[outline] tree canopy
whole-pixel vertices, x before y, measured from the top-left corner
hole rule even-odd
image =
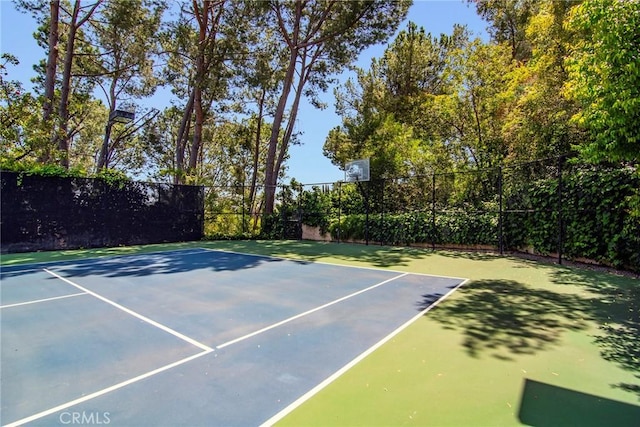
[[[94,172],[109,167],[131,175],[169,182],[215,186],[242,184],[253,215],[274,212],[276,188],[285,178],[290,145],[302,143],[294,125],[304,99],[317,108],[328,108],[321,95],[333,88],[336,112],[343,122],[326,135],[324,154],[340,168],[349,160],[370,156],[373,177],[418,176],[425,173],[478,169],[564,154],[575,150],[587,161],[638,162],[640,128],[640,2],[619,0],[532,1],[468,0],[488,23],[489,40],[476,37],[459,24],[445,34],[434,34],[412,22],[400,27],[411,5],[409,1],[373,0],[364,1],[304,0],[289,1],[195,0],[175,4],[165,0],[56,0],[49,2],[18,0],[15,7],[32,15],[39,28],[35,36],[45,50],[32,91],[25,90],[22,82],[8,76],[20,59],[19,52],[4,52],[0,66],[0,160],[2,167],[52,164]],[[359,54],[368,46],[387,42],[385,52],[363,68],[354,67]],[[159,88],[174,93],[174,104],[156,109],[149,99]],[[137,112],[133,123],[119,123],[110,119],[117,108]],[[336,77],[351,68],[355,76],[338,85]]]

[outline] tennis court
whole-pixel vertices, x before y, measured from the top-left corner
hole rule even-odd
[[[268,425],[425,312],[424,300],[439,302],[462,284],[464,279],[369,268],[354,267],[196,248],[167,252],[3,268],[1,276],[2,376],[2,425],[108,424],[113,425]]]

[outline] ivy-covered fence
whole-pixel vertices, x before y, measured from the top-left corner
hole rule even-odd
[[[1,223],[0,248],[3,253],[97,247],[199,240],[203,237],[204,211],[204,192],[202,187],[158,184],[73,177],[45,176],[1,171]]]
[[[551,256],[561,261],[565,259],[591,261],[640,272],[640,172],[636,165],[580,164],[565,156],[543,160],[480,170],[475,169],[444,173],[437,172],[421,176],[374,179],[368,182],[352,183],[345,182],[282,186],[277,187],[275,214],[267,216],[261,214],[262,188],[258,187],[251,191],[248,185],[205,188],[205,233],[210,238],[265,238],[269,239],[296,238],[359,242],[371,244],[406,245],[436,248],[465,248],[490,250],[498,252],[527,252]]]
[[[591,165],[577,164],[564,157],[489,169],[430,174],[426,176],[373,180],[369,182],[305,185],[298,188],[299,200],[288,208],[288,217],[298,217],[306,232],[311,227],[314,232],[301,236],[305,238],[321,238],[337,241],[360,241],[366,243],[436,247],[488,249],[503,252],[523,251],[556,257],[560,262],[564,259],[591,261],[640,272],[640,175],[636,166]]]

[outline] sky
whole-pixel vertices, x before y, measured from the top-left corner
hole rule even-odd
[[[283,183],[288,183],[291,177],[304,184],[321,183],[329,183],[344,179],[344,172],[334,165],[323,155],[322,150],[326,137],[331,129],[341,124],[341,118],[335,113],[333,87],[321,98],[327,105],[326,109],[319,111],[306,102],[301,103],[296,129],[302,132],[300,138],[302,145],[290,147],[287,177]],[[47,56],[46,52],[37,45],[32,35],[36,28],[36,23],[30,15],[16,11],[13,2],[8,0],[0,0],[0,52],[13,54],[20,60],[20,65],[9,69],[8,79],[22,81],[26,88],[30,88],[30,79],[34,77],[33,65]],[[406,28],[409,20],[433,35],[450,34],[455,23],[466,25],[474,35],[486,38],[487,23],[475,13],[475,7],[462,0],[414,0],[407,17],[399,27],[398,31]],[[361,53],[356,66],[368,69],[372,58],[380,58],[387,46],[395,37],[391,37],[387,43],[372,46]],[[353,74],[346,72],[339,76],[339,81],[344,81]],[[154,97],[154,104],[158,101],[158,97]],[[169,105],[168,98],[165,105]]]

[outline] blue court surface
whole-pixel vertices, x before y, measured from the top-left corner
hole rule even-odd
[[[1,353],[1,420],[3,425],[51,425],[106,424],[116,426],[254,426],[272,423],[290,409],[425,312],[425,298],[436,303],[457,288],[465,279],[422,275],[386,270],[361,268],[200,249],[171,252],[2,268],[0,285]]]

